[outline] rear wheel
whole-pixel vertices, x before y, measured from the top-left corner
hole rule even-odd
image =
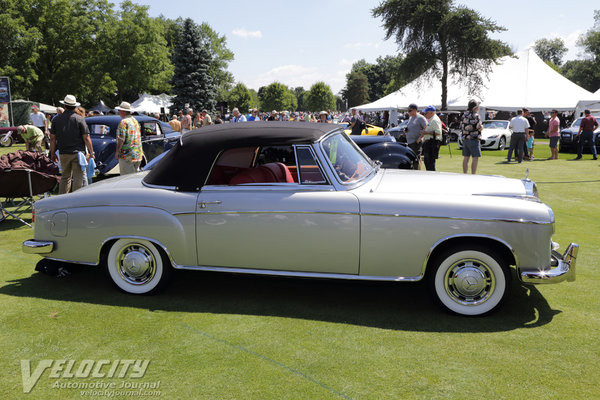
[[[437,257],[430,275],[430,286],[440,304],[450,311],[460,315],[473,316],[482,315],[490,312],[500,305],[506,293],[510,277],[508,272],[508,268],[499,256],[489,250],[475,247],[464,247],[462,248],[449,250]]]
[[[154,294],[161,290],[168,282],[171,276],[172,268],[167,257],[161,253],[157,247],[151,242],[147,240],[126,238],[120,239],[113,243],[108,254],[106,264],[108,273],[115,285],[125,292],[135,294]]]

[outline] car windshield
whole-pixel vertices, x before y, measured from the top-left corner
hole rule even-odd
[[[372,161],[362,153],[356,145],[344,134],[338,133],[327,138],[322,142],[322,146],[331,164],[342,183],[352,183],[361,180],[370,174],[374,169]]]
[[[579,128],[580,124],[581,124],[582,118],[578,118],[578,119],[574,121],[571,127],[575,128]]]
[[[508,125],[508,121],[484,121],[483,124],[483,128],[488,129],[506,129]]]

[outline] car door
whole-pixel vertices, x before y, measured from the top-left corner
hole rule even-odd
[[[142,142],[142,146],[146,160],[148,162],[165,151],[166,140],[159,122],[160,121],[150,120],[141,123]]]
[[[358,274],[360,225],[358,199],[347,191],[336,191],[325,175],[310,146],[299,146],[295,149],[297,161],[294,182],[280,183],[244,183],[236,185],[205,185],[198,195],[196,218],[198,265],[205,266],[345,274]]]

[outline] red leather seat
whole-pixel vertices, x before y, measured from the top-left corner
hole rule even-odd
[[[245,169],[234,176],[229,183],[231,185],[236,185],[248,183],[263,183],[286,182],[293,183],[294,181],[288,168],[283,163],[267,163],[269,164],[262,165],[255,168],[251,168]]]
[[[267,168],[274,174],[276,178],[276,182],[281,182],[294,183],[294,180],[288,168],[285,164],[278,162],[274,162],[272,163],[268,163],[263,165],[263,167]]]

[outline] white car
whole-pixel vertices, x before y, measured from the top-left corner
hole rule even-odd
[[[509,120],[487,120],[483,122],[483,129],[481,133],[481,149],[491,149],[502,150],[509,146],[511,138],[512,132],[509,128]],[[462,148],[462,136],[459,136],[458,143],[459,148]]]

